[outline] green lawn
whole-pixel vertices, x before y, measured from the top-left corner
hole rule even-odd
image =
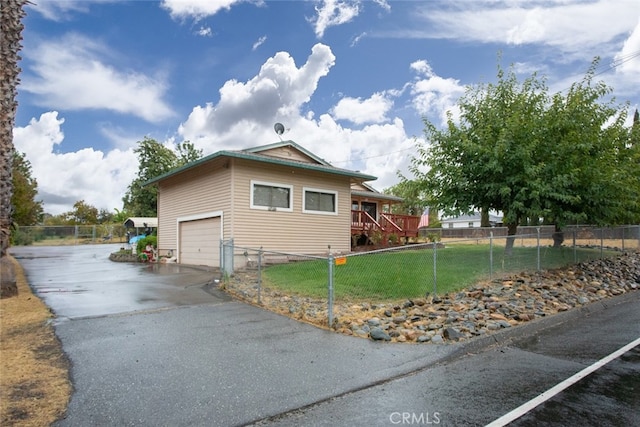
[[[434,279],[437,286],[437,295],[462,289],[480,280],[488,278],[491,272],[495,275],[507,272],[516,272],[537,269],[537,249],[529,247],[515,247],[511,256],[505,256],[503,246],[493,246],[493,270],[490,269],[490,253],[488,245],[453,244],[436,251],[437,266],[435,276],[433,249],[409,250],[348,256],[346,264],[334,266],[334,294],[336,299],[362,299],[374,301],[421,297],[434,291]],[[275,287],[291,293],[323,298],[327,297],[328,277],[328,262],[323,259],[270,266],[263,271],[263,281],[265,286]],[[579,248],[574,252],[573,248],[557,248],[545,247],[540,249],[541,269],[555,268],[574,263],[574,255],[578,262],[600,257],[600,249]],[[604,256],[613,256],[615,252],[605,251]]]

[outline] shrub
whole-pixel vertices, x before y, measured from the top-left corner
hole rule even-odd
[[[398,235],[394,233],[393,233],[388,236],[388,242],[393,245],[399,243],[400,239]]]
[[[145,251],[147,245],[152,245],[154,249],[155,248],[157,247],[157,236],[148,236],[139,240],[137,243],[136,249],[136,253],[140,254]]]
[[[431,242],[439,242],[441,241],[441,237],[440,233],[428,233],[427,236],[428,241]]]
[[[11,233],[10,238],[11,245],[16,246],[25,246],[30,245],[34,242],[33,236],[29,233],[22,230],[18,228]]]

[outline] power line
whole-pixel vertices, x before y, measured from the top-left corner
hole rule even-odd
[[[614,69],[636,58],[640,57],[640,50],[636,51],[616,59],[610,63],[608,67],[598,73],[594,74],[594,77]]]
[[[394,154],[410,150],[412,150],[416,147],[410,147],[408,148],[399,150],[383,154],[373,156],[363,157],[347,160],[330,162],[333,164],[347,163],[357,161],[367,160],[369,159],[388,156],[392,154]]]

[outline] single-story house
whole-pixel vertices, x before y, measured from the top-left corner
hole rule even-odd
[[[272,144],[236,151],[220,151],[176,169],[149,181],[146,185],[156,185],[158,189],[158,245],[159,255],[173,254],[179,263],[220,267],[220,241],[232,239],[235,246],[309,255],[325,255],[330,251],[334,253],[345,253],[351,251],[352,236],[377,232],[388,233],[416,233],[419,217],[395,216],[388,213],[390,204],[401,202],[400,198],[381,194],[365,183],[377,178],[357,171],[337,168],[292,141],[282,141]],[[414,230],[407,230],[411,223],[410,218],[416,218]]]
[[[481,212],[474,212],[471,214],[463,215],[456,217],[449,218],[445,218],[441,219],[441,228],[474,228],[481,227]],[[503,218],[497,215],[489,214],[489,222],[491,226],[501,226]]]

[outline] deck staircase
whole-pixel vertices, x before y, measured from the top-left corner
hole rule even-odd
[[[382,246],[387,246],[401,243],[409,238],[418,236],[418,227],[420,220],[420,216],[415,216],[385,213],[380,214],[377,220],[367,212],[363,210],[352,210],[351,236],[359,244]]]

